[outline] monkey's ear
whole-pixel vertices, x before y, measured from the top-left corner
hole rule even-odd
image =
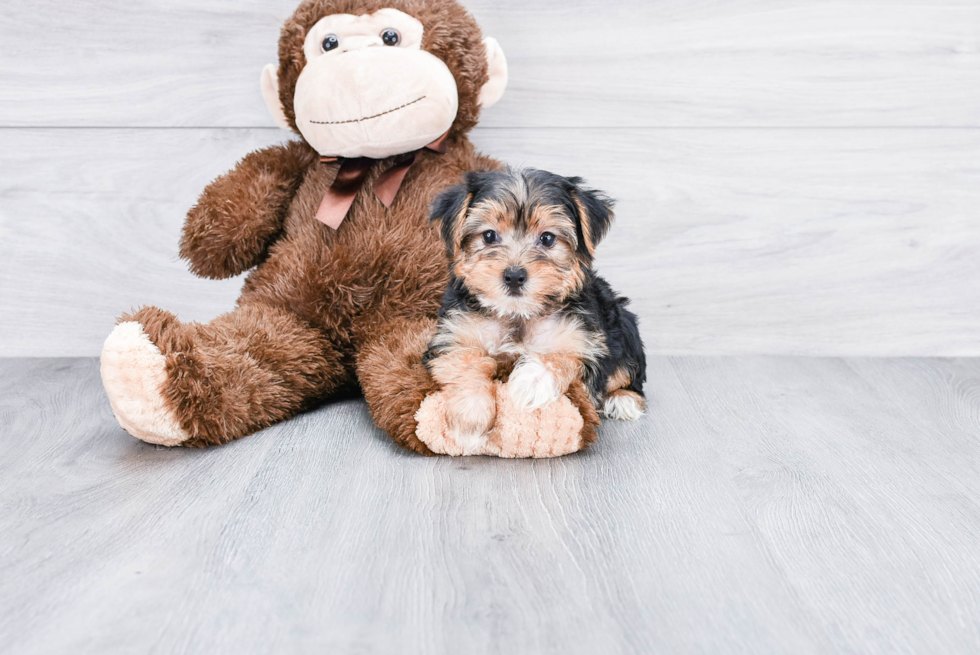
[[[441,221],[441,235],[446,245],[447,251],[451,258],[459,247],[458,238],[459,229],[468,210],[472,197],[467,184],[461,184],[450,188],[440,194],[432,204],[430,211],[430,221]]]
[[[260,82],[262,94],[271,115],[277,126],[288,131],[292,129],[287,118],[279,96],[278,73],[278,68],[273,64],[269,64],[263,69]]]
[[[567,178],[571,186],[570,190],[578,217],[577,224],[579,235],[579,252],[592,258],[599,243],[605,236],[614,218],[613,201],[601,192],[583,187],[581,177]]]
[[[487,59],[489,79],[480,91],[478,102],[481,108],[485,109],[497,103],[503,94],[508,82],[508,68],[506,59],[502,49],[496,39],[488,36],[484,41]]]

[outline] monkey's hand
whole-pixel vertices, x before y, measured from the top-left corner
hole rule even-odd
[[[235,276],[257,265],[281,229],[286,213],[307,169],[316,161],[317,154],[303,142],[291,142],[250,153],[231,171],[211,183],[188,214],[180,243],[180,255],[189,262],[192,272],[202,277],[220,279]]]
[[[509,458],[544,458],[561,456],[581,450],[595,440],[599,419],[582,381],[575,381],[569,388],[567,393],[556,401],[530,412],[516,407],[503,383],[495,380],[493,394],[496,398],[496,409],[491,430],[477,442],[460,440],[458,433],[449,422],[455,400],[446,388],[427,396],[415,416],[417,423],[416,435],[434,453],[456,456],[465,455],[488,455]]]

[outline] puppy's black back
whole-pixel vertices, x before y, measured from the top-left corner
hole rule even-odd
[[[645,356],[636,315],[628,309],[629,299],[618,295],[603,277],[590,270],[580,295],[569,303],[569,310],[581,316],[589,327],[605,334],[609,354],[600,358],[594,370],[588,371],[587,382],[595,398],[604,397],[609,378],[621,369],[628,375],[631,381],[626,388],[642,395],[646,374]]]

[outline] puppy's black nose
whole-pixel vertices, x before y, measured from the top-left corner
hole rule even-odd
[[[503,280],[511,293],[519,291],[527,281],[527,272],[524,267],[510,266],[505,271],[503,275]]]

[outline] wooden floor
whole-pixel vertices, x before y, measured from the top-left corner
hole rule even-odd
[[[0,359],[0,652],[7,653],[551,653],[977,653],[980,649],[980,359],[657,358],[650,361],[651,412],[641,423],[606,425],[592,451],[554,461],[424,458],[399,451],[374,427],[361,400],[344,400],[226,447],[203,450],[163,449],[140,443],[117,428],[101,388],[95,359]]]

